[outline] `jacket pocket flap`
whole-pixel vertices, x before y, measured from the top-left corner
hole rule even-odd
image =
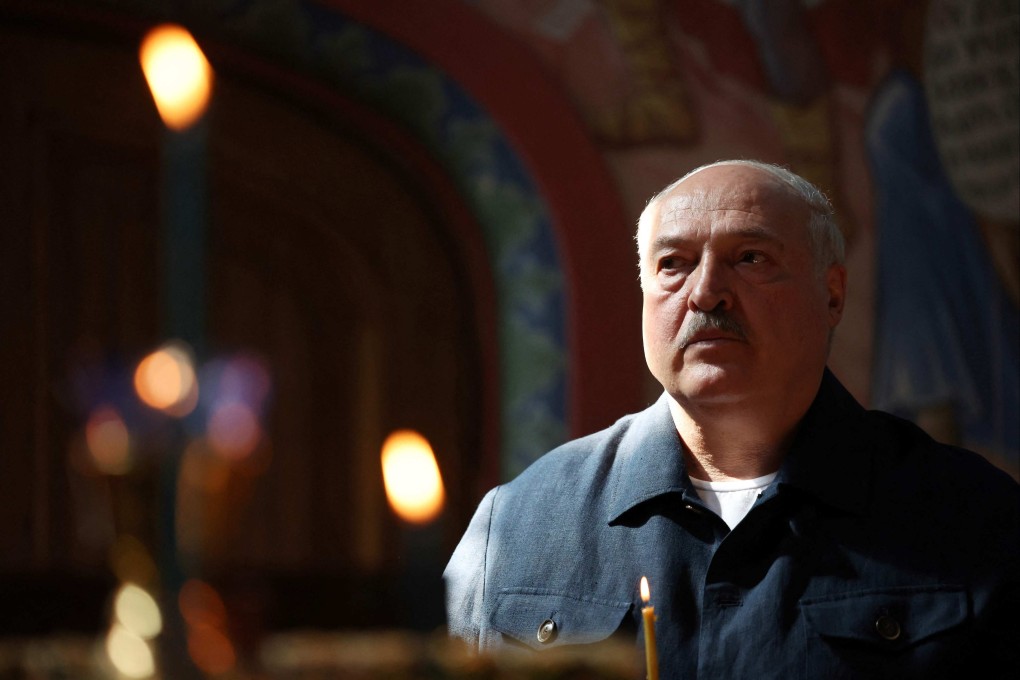
[[[542,649],[565,645],[595,643],[606,639],[620,628],[623,620],[631,607],[631,603],[605,600],[531,588],[503,589],[497,597],[496,605],[491,616],[491,623],[494,629],[534,649]]]
[[[967,593],[961,588],[946,586],[926,587],[907,587],[849,593],[831,597],[803,600],[800,606],[809,624],[820,636],[881,645],[896,649],[906,647],[961,624],[968,618]]]

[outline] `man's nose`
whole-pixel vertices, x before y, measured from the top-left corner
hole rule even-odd
[[[688,279],[690,290],[688,298],[688,306],[690,310],[709,312],[720,308],[725,310],[731,308],[733,300],[730,277],[727,267],[716,258],[711,256],[703,256],[694,271]]]

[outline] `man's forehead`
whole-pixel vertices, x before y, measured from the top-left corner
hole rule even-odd
[[[807,222],[809,209],[802,199],[786,186],[762,172],[756,176],[738,176],[735,180],[712,183],[701,181],[697,175],[680,184],[660,201],[657,222],[664,223],[692,218],[702,213],[713,212],[731,212],[736,215],[757,216],[766,221],[777,219],[786,222],[791,220]]]
[[[726,221],[735,220],[743,222],[754,222],[764,224],[777,220],[780,216],[780,212],[760,205],[736,203],[720,203],[707,197],[702,193],[697,194],[687,194],[662,201],[655,222],[664,227],[673,224],[699,222],[704,218],[710,219],[714,222],[720,220]]]
[[[661,216],[666,216],[680,211],[699,210],[707,210],[714,209],[716,202],[711,199],[705,189],[699,188],[694,190],[684,191],[675,190],[662,201],[662,205]]]

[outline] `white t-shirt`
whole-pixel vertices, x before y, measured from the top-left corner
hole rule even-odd
[[[724,520],[731,530],[745,517],[758,497],[773,481],[778,473],[774,472],[756,479],[719,481],[714,482],[691,478],[692,483],[703,503]]]

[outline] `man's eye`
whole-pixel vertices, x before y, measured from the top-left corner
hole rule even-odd
[[[664,257],[659,262],[659,271],[663,271],[669,273],[674,273],[681,269],[684,265],[684,261],[678,257]]]
[[[759,264],[765,261],[765,257],[762,253],[755,251],[750,251],[743,253],[740,257],[740,263]]]

